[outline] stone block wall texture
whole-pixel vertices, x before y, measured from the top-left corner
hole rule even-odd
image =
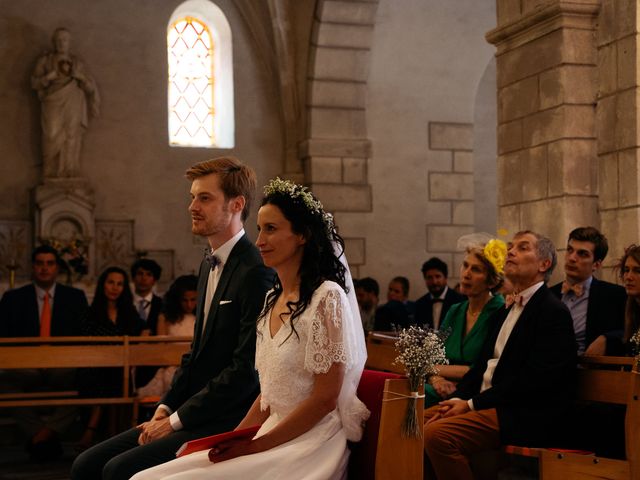
[[[304,168],[304,180],[323,203],[324,207],[332,212],[368,212],[372,210],[372,191],[367,172],[370,153],[370,142],[367,135],[366,118],[366,86],[372,37],[378,2],[329,1],[321,0],[317,5],[312,34],[307,106],[309,111],[308,138],[300,147],[300,155]],[[348,237],[346,241],[346,251],[355,278],[359,274],[358,267],[366,262],[366,241],[364,237]]]
[[[609,257],[605,261],[605,277],[615,280],[614,264],[629,244],[638,242],[640,238],[640,166],[638,122],[640,83],[638,72],[638,5],[636,1],[626,0],[602,0],[597,33],[598,99],[596,111],[598,174],[599,195],[598,202],[602,229],[609,238]]]
[[[498,227],[506,229],[510,235],[521,229],[532,229],[550,237],[559,250],[564,250],[568,233],[577,226],[591,225],[600,226],[598,191],[598,153],[600,142],[600,114],[596,115],[596,103],[599,93],[600,57],[595,38],[600,4],[599,0],[568,2],[553,0],[497,0],[498,27],[487,34],[487,40],[497,46],[498,130]],[[614,102],[606,113],[610,116],[619,113]],[[554,273],[554,281],[562,277],[562,267]]]
[[[457,239],[474,231],[474,210],[473,205],[474,195],[473,172],[473,125],[465,123],[430,122],[428,126],[429,146],[426,165],[428,182],[427,186],[428,190],[426,237],[426,250],[425,259],[436,256],[449,263],[449,282],[451,287],[458,281],[460,265],[464,254],[457,250]]]
[[[223,155],[233,155],[253,165],[260,185],[281,172],[283,155],[282,126],[279,107],[250,30],[235,4],[229,0],[215,1],[227,17],[233,33],[233,46],[235,58],[234,81],[236,100],[236,148],[230,149],[178,148],[169,146],[167,135],[167,53],[165,29],[170,16],[181,0],[157,2],[131,2],[127,0],[111,0],[48,2],[40,0],[24,0],[19,2],[0,1],[1,47],[5,67],[0,73],[1,100],[0,133],[3,156],[0,167],[0,266],[13,256],[25,259],[17,273],[24,283],[29,276],[29,261],[24,252],[31,249],[36,231],[18,228],[25,222],[32,223],[33,201],[32,191],[41,180],[40,104],[28,81],[38,55],[51,49],[51,36],[56,27],[65,26],[72,34],[71,50],[82,58],[96,80],[102,100],[100,117],[91,119],[83,141],[81,163],[82,175],[95,191],[95,218],[122,222],[134,221],[135,249],[156,252],[158,260],[167,263],[162,280],[171,281],[170,276],[196,272],[202,257],[202,246],[194,244],[187,207],[189,202],[189,183],[184,177],[184,171],[196,162]],[[246,225],[249,235],[255,239],[255,208]],[[0,291],[7,282],[6,268],[0,267]],[[20,244],[24,248],[14,253],[15,238],[30,237]],[[175,250],[175,261],[166,258],[169,250]],[[342,94],[358,97],[358,90]],[[94,258],[98,268],[106,263]]]

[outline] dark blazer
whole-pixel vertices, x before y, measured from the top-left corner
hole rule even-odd
[[[406,303],[395,300],[391,300],[376,309],[374,324],[374,331],[391,331],[397,328],[407,328],[413,321],[415,309],[414,302],[406,302]]]
[[[529,300],[509,337],[493,374],[492,387],[480,393],[483,375],[486,369],[488,360],[492,358],[499,331],[508,315],[509,309],[502,308],[496,312],[492,318],[494,325],[484,345],[479,359],[461,380],[452,396],[464,399],[473,399],[474,409],[496,408],[502,442],[506,443],[533,446],[551,446],[569,409],[575,388],[576,357],[576,345],[571,316],[567,308],[544,284]]]
[[[160,402],[176,411],[185,429],[201,428],[204,424],[227,423],[232,417],[241,420],[259,392],[257,372],[254,367],[256,336],[256,321],[262,309],[266,293],[273,286],[274,272],[263,265],[261,258],[256,248],[245,235],[235,245],[224,267],[214,295],[205,328],[203,333],[203,311],[210,265],[203,261],[200,267],[194,338],[189,352],[183,356],[180,367],[174,376],[171,387]]]
[[[7,291],[0,301],[0,337],[36,337],[40,335],[40,321],[35,286],[31,283],[20,288]],[[55,289],[51,321],[51,336],[76,336],[83,335],[81,326],[88,307],[87,301],[84,292],[78,289],[57,283]]]
[[[143,330],[149,329],[149,335],[156,335],[157,333],[158,317],[162,310],[163,304],[162,298],[154,294],[151,301],[149,313],[146,320],[142,322],[143,324]],[[139,367],[135,369],[135,375],[134,380],[136,388],[146,385],[155,375],[159,367],[152,366],[150,367]]]
[[[157,327],[159,314],[161,313],[163,306],[163,301],[161,297],[154,294],[151,303],[149,313],[145,322],[145,329],[150,329],[150,335],[157,335]]]
[[[611,349],[615,350],[621,343],[624,327],[624,321],[626,298],[626,293],[623,287],[597,279],[593,277],[589,292],[586,323],[586,337],[585,342],[587,348],[599,335],[604,335],[607,339],[607,353],[612,355]],[[562,283],[558,283],[550,289],[560,300],[562,296],[561,290]]]
[[[419,326],[427,326],[431,328],[434,328],[433,315],[433,299],[432,294],[428,293],[420,298],[415,302],[415,323]],[[443,302],[439,324],[442,324],[447,312],[452,305],[463,301],[467,298],[451,288],[448,289]]]

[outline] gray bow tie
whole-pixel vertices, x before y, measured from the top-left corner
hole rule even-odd
[[[218,256],[212,254],[210,249],[206,248],[204,251],[204,258],[209,264],[212,271],[216,266],[221,265],[221,261]]]

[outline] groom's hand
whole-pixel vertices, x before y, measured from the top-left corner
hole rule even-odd
[[[174,431],[170,423],[169,416],[163,417],[156,420],[152,419],[151,421],[144,423],[137,427],[141,432],[138,439],[138,443],[141,445],[147,444],[153,441],[167,436]]]

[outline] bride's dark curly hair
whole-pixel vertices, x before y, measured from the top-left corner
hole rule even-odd
[[[301,186],[292,184],[294,194],[290,191],[270,190],[263,199],[261,205],[269,204],[278,207],[284,216],[291,224],[292,232],[303,235],[306,241],[303,247],[303,254],[299,271],[300,281],[298,302],[287,302],[288,311],[280,316],[280,320],[284,323],[283,315],[290,315],[291,331],[284,341],[294,334],[299,338],[294,325],[294,320],[301,315],[309,304],[315,290],[325,281],[333,281],[340,285],[344,291],[348,292],[345,279],[346,269],[339,257],[344,253],[344,241],[335,229],[332,219],[328,218],[323,209],[313,209],[308,203],[310,198],[321,205],[313,195]],[[275,304],[282,291],[282,286],[277,275],[274,286],[267,298],[260,318],[265,321],[266,315]],[[304,195],[296,196],[295,192],[304,192]],[[334,242],[337,248],[337,253],[333,246]]]

